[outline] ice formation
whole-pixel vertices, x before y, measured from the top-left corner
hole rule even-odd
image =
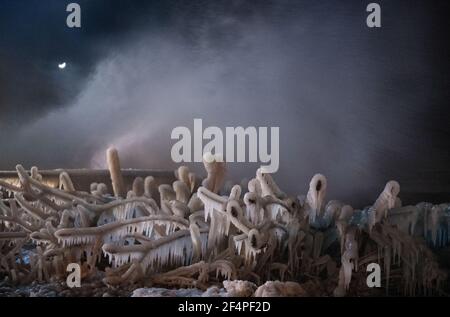
[[[153,176],[136,177],[128,189],[121,174],[118,152],[110,148],[106,154],[113,192],[108,194],[108,185],[101,183],[92,183],[89,191],[80,191],[74,185],[68,172],[60,171],[58,187],[53,187],[45,182],[37,167],[27,171],[20,165],[16,167],[19,181],[11,184],[0,180],[0,186],[5,194],[0,201],[0,276],[13,284],[25,284],[35,280],[64,279],[66,265],[74,262],[82,264],[84,277],[104,272],[103,282],[108,285],[134,284],[138,287],[148,285],[179,288],[188,287],[205,290],[223,283],[233,293],[245,296],[254,292],[260,296],[304,296],[307,285],[329,285],[322,295],[342,296],[357,293],[367,265],[373,261],[382,265],[385,293],[415,295],[440,294],[442,282],[447,278],[446,272],[439,268],[433,249],[445,247],[450,243],[450,205],[423,203],[412,206],[402,206],[399,198],[400,186],[396,181],[389,181],[373,205],[364,209],[356,209],[344,202],[333,200],[326,202],[327,178],[319,173],[312,178],[305,196],[291,197],[279,188],[273,177],[262,169],[258,169],[254,178],[241,185],[229,184],[227,192],[223,190],[226,168],[222,158],[211,154],[205,155],[206,178],[201,181],[187,166],[181,166],[175,171],[176,181],[171,184],[159,184]]]

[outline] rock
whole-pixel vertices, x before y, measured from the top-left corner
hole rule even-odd
[[[62,290],[64,291],[60,292],[60,296],[65,297],[70,297],[70,293],[71,294],[70,290]]]
[[[338,285],[334,291],[333,294],[336,297],[344,297],[346,294],[345,288],[342,286]]]
[[[172,289],[174,290],[169,289],[159,288],[140,288],[133,291],[131,297],[198,297],[202,296],[203,292],[198,289]]]
[[[57,293],[54,291],[50,291],[46,293],[46,296],[49,297],[57,297]]]
[[[233,281],[223,281],[223,284],[226,290],[229,297],[250,297],[254,294],[257,287],[254,283],[247,281],[239,280],[235,280]]]
[[[268,281],[257,289],[254,296],[257,297],[304,297],[308,295],[301,285],[295,282]]]
[[[226,297],[227,295],[227,293],[224,288],[220,288],[216,286],[211,286],[213,287],[210,287],[200,296],[205,297]]]
[[[324,286],[328,282],[324,281],[320,282],[316,280],[309,280],[306,282],[301,284],[301,286],[305,291],[308,295],[313,297],[320,296],[326,294]],[[335,284],[336,283],[331,283],[331,287],[333,288]]]

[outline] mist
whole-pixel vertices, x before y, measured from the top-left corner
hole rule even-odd
[[[417,16],[401,26],[392,24],[377,34],[365,27],[364,4],[353,6],[328,5],[327,11],[320,5],[309,4],[303,7],[274,6],[270,12],[262,10],[242,16],[229,11],[205,11],[201,19],[189,20],[189,15],[180,14],[167,26],[156,28],[141,26],[113,45],[108,46],[106,54],[96,62],[88,76],[80,76],[71,65],[59,76],[68,82],[81,81],[81,90],[61,107],[50,110],[23,125],[19,125],[5,134],[12,142],[2,144],[3,165],[13,168],[16,163],[43,168],[106,168],[105,151],[110,145],[118,148],[123,168],[175,169],[178,165],[171,161],[170,150],[175,141],[170,138],[172,129],[178,126],[193,127],[194,118],[202,118],[204,126],[233,127],[280,127],[280,169],[273,177],[287,193],[295,195],[307,193],[309,181],[316,172],[328,177],[328,198],[343,200],[361,207],[372,202],[390,179],[397,179],[408,191],[430,190],[423,176],[420,182],[408,182],[417,173],[434,164],[421,154],[434,147],[427,136],[431,135],[423,124],[423,115],[426,111],[428,86],[419,79],[429,76],[431,62],[418,38],[423,40],[427,31],[416,26]],[[230,163],[228,167],[230,180],[239,183],[241,179],[253,177],[260,164],[248,163]],[[417,35],[414,39],[403,38],[404,27]],[[202,175],[202,163],[187,164]],[[436,159],[439,165],[448,157],[443,154]],[[400,51],[406,53],[393,59],[393,52]],[[448,180],[443,187],[450,188]]]

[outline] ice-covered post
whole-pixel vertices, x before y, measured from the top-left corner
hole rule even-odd
[[[115,148],[109,148],[107,151],[107,162],[110,175],[112,183],[113,190],[116,197],[120,197],[124,198],[126,196],[126,192],[124,183],[121,171],[120,162],[118,152]]]

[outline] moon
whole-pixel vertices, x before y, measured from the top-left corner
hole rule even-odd
[[[58,64],[59,69],[64,69],[66,67],[66,63],[64,62],[65,63]]]

